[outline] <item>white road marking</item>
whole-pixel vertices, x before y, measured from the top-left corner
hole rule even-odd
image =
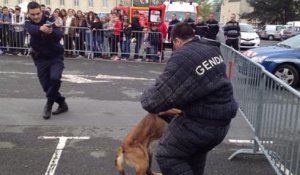
[[[51,159],[46,172],[45,175],[54,175],[55,173],[56,167],[58,166],[58,162],[62,153],[63,150],[66,144],[67,140],[83,140],[90,139],[90,137],[72,137],[58,136],[60,137],[54,136],[41,136],[37,138],[40,139],[59,139],[59,142],[53,155]]]
[[[231,143],[240,143],[253,144],[254,142],[254,140],[239,140],[233,139],[229,139],[227,140]],[[272,144],[273,144],[273,141],[262,141],[263,145],[264,144],[268,143],[269,145],[269,143]]]
[[[81,77],[80,75],[79,75],[63,74],[62,77],[63,77],[62,79],[63,81],[67,81],[73,83],[81,84],[86,83],[101,83],[112,82],[110,81],[97,81]]]
[[[108,80],[132,80],[149,81],[153,81],[156,79],[143,78],[135,77],[117,76],[110,75],[98,74],[97,76],[89,75],[81,75],[67,74],[63,74],[62,76],[62,80],[65,81],[73,83],[81,84],[86,83],[103,83],[112,82]],[[0,74],[4,74],[21,75],[36,75],[36,73],[28,72],[14,72],[0,71]],[[102,80],[92,80],[94,79],[104,79]]]
[[[133,77],[118,76],[114,76],[108,75],[98,74],[96,77],[96,78],[101,79],[108,79],[123,80],[141,80],[152,81],[156,79],[141,78]]]

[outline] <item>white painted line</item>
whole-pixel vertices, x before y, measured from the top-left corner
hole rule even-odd
[[[45,175],[54,175],[55,173],[56,168],[58,165],[58,163],[62,153],[67,141],[67,140],[71,139],[70,140],[74,139],[79,140],[83,140],[90,139],[90,137],[75,137],[55,136],[41,136],[37,138],[40,139],[59,139],[59,142],[53,155],[51,159],[46,172]]]
[[[240,143],[253,144],[254,142],[254,140],[239,140],[233,139],[229,139],[227,140],[231,143]],[[272,144],[273,144],[273,141],[262,141],[263,145],[264,144],[268,143],[269,145],[269,143]]]
[[[99,79],[108,79],[123,80],[139,80],[152,81],[156,79],[153,79],[143,78],[131,77],[119,76],[115,76],[107,75],[99,74],[95,77]]]
[[[80,75],[79,75],[63,74],[62,77],[63,77],[62,80],[65,81],[66,81],[79,84],[86,83],[103,83],[112,82],[110,81],[98,81],[97,79],[97,81],[81,77]]]

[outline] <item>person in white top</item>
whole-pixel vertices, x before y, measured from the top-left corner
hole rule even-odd
[[[77,26],[76,21],[76,19],[73,14],[72,9],[68,9],[68,15],[64,18],[63,22],[64,26],[64,48],[66,52],[65,53],[67,57],[70,56],[74,56],[72,55],[73,47],[73,43],[75,36],[75,27]]]
[[[22,48],[24,47],[25,37],[25,29],[24,31],[25,18],[24,14],[21,13],[21,9],[20,7],[16,7],[15,9],[15,13],[12,16],[12,23],[13,27],[12,38],[14,38],[12,41],[12,47],[16,49],[13,49],[13,53],[20,56],[24,53],[24,50]]]
[[[63,21],[61,17],[59,17],[59,14],[57,10],[55,10],[52,15],[55,21],[54,24],[55,22],[56,27],[63,27]]]

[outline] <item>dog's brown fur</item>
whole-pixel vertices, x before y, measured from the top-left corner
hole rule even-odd
[[[167,122],[158,116],[165,115],[174,116],[182,111],[175,109],[170,109],[170,110],[156,114],[152,114],[148,113],[137,125],[130,130],[128,134],[123,141],[121,145],[118,149],[115,161],[115,168],[119,171],[121,175],[125,175],[124,168],[124,161],[130,166],[134,167],[137,175],[144,175],[146,174],[153,175],[156,173],[152,173],[150,169],[151,163],[151,158],[149,150],[149,146],[152,141],[159,139],[162,135],[167,125]]]

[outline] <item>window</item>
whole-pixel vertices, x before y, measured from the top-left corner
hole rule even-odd
[[[107,7],[108,6],[107,1],[108,0],[102,0],[103,7]]]
[[[93,0],[88,0],[88,3],[89,7],[93,7]]]
[[[64,0],[60,0],[60,5],[63,6],[65,5],[65,1]]]
[[[50,0],[46,0],[45,3],[46,5],[50,5]]]
[[[22,3],[23,0],[18,0],[18,4]]]
[[[74,6],[79,6],[79,0],[74,0]]]
[[[8,4],[8,0],[4,0],[4,4]]]

